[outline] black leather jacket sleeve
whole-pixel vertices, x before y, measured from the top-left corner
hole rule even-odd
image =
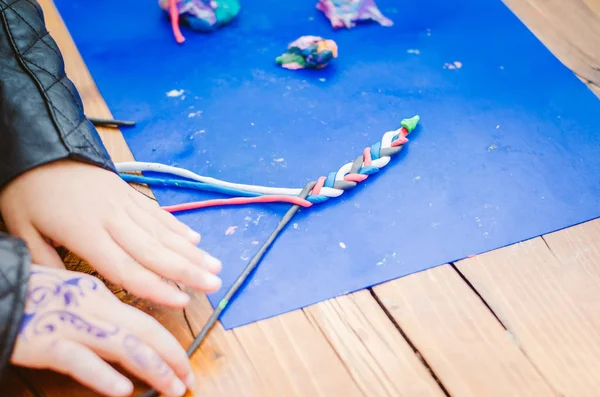
[[[22,173],[49,162],[67,158],[92,164],[114,171],[114,167],[94,127],[85,117],[81,99],[73,84],[65,75],[63,59],[55,42],[49,35],[46,29],[41,8],[35,0],[0,0],[0,189]],[[11,356],[22,318],[29,274],[30,259],[25,245],[21,240],[0,234],[0,377],[4,372]]]
[[[23,315],[28,283],[30,264],[30,256],[24,242],[16,238],[7,236],[0,232],[0,378],[4,373],[12,355],[14,344],[19,332],[21,322]]]
[[[114,167],[94,127],[85,116],[81,99],[75,87],[65,74],[63,58],[56,44],[46,30],[41,7],[35,0],[0,0],[0,189],[17,176],[35,167],[57,160],[68,158],[93,164],[114,171]]]

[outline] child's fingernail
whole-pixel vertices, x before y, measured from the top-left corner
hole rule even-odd
[[[190,296],[182,292],[177,292],[179,293],[175,294],[174,299],[175,303],[181,305],[186,305],[190,300]]]
[[[189,229],[188,232],[189,239],[194,242],[199,242],[201,238],[201,235],[197,232],[191,229]]]
[[[220,278],[212,274],[208,273],[205,276],[205,287],[210,290],[215,291],[219,289],[220,289],[222,282]]]
[[[186,387],[183,383],[182,381],[177,378],[175,378],[172,383],[170,389],[171,392],[173,396],[178,396],[176,397],[183,396],[186,392]]]
[[[206,266],[209,268],[207,269],[213,273],[217,273],[221,271],[222,265],[221,261],[209,255],[206,255]]]
[[[193,372],[190,372],[190,373],[186,379],[185,382],[185,384],[188,388],[189,389],[193,388],[195,381],[195,376]]]
[[[126,395],[130,395],[133,391],[133,387],[132,383],[126,380],[119,380],[113,384],[113,389],[115,394],[124,396]]]

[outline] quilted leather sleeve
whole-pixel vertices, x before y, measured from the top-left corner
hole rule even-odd
[[[15,177],[35,167],[57,160],[68,158],[94,164],[114,172],[114,166],[94,127],[84,114],[82,102],[77,90],[65,74],[63,58],[56,44],[47,32],[41,7],[35,0],[0,0],[0,189]]]
[[[0,377],[4,374],[13,352],[13,348],[19,331],[20,325],[23,315],[28,283],[30,264],[30,256],[24,242],[16,238],[7,236],[0,232]]]

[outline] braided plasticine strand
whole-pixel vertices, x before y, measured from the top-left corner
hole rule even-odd
[[[354,188],[369,176],[378,172],[389,163],[392,157],[401,151],[404,144],[408,142],[407,136],[415,129],[421,118],[417,115],[411,118],[402,120],[400,129],[393,131],[386,132],[380,141],[364,149],[363,154],[359,156],[352,162],[345,164],[336,172],[332,172],[326,177],[321,177],[306,200],[315,203],[321,203],[333,197],[339,197],[346,191]],[[205,191],[219,192],[228,195],[249,196],[272,195],[283,195],[296,196],[300,194],[303,189],[279,188],[233,183],[209,177],[202,176],[181,168],[156,163],[134,162],[116,163],[117,170],[126,182],[144,183],[152,185],[175,186]],[[165,179],[129,175],[125,172],[149,171],[180,176],[189,180]]]
[[[383,136],[381,141],[374,144],[370,147],[365,148],[362,155],[357,157],[353,162],[345,164],[336,172],[332,172],[326,177],[321,177],[307,198],[308,201],[315,202],[322,202],[327,200],[331,197],[338,197],[345,191],[355,188],[357,184],[368,178],[368,176],[378,172],[389,163],[392,157],[400,152],[404,144],[408,142],[407,136],[415,129],[421,118],[417,115],[409,119],[402,120],[401,125],[402,127],[398,130],[386,132]],[[322,192],[322,188],[330,188],[338,194],[332,195]],[[318,196],[320,200],[314,200]]]

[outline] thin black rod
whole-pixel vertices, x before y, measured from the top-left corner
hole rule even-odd
[[[88,121],[89,119],[95,126],[112,127],[130,127],[135,126],[135,121],[105,119],[88,117]]]

